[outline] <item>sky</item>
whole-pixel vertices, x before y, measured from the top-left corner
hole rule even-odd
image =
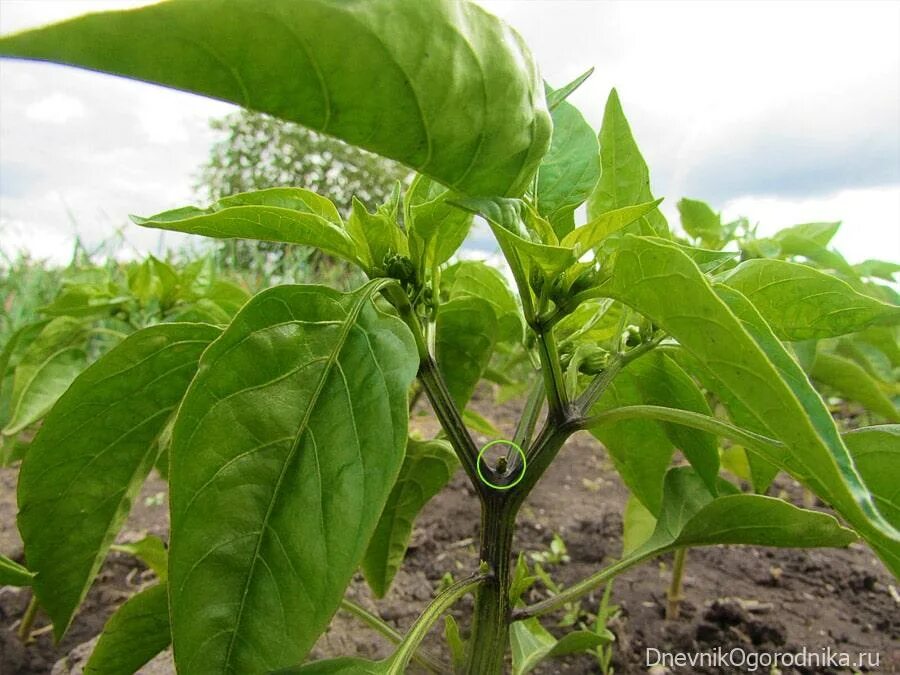
[[[873,256],[900,262],[900,1],[848,2],[620,2],[580,0],[484,0],[480,3],[512,24],[528,42],[547,82],[559,87],[593,65],[595,73],[570,99],[598,129],[608,91],[616,86],[638,143],[650,167],[652,187],[671,223],[677,221],[676,202],[684,196],[706,200],[727,219],[745,215],[766,234],[799,222],[842,220],[834,245],[853,263]],[[185,243],[179,235],[143,229],[128,223],[128,213],[146,215],[196,202],[196,177],[215,137],[208,120],[234,110],[230,105],[158,87],[54,65],[2,60],[0,64],[0,247],[8,253],[23,249],[38,257],[65,263],[76,235],[93,245],[120,230],[126,243],[122,255],[135,255]],[[0,0],[0,32],[7,33],[91,11],[147,4],[112,0]]]

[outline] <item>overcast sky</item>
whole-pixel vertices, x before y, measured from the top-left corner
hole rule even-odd
[[[608,90],[615,85],[649,166],[654,193],[665,198],[664,211],[674,222],[676,201],[683,196],[705,199],[729,218],[744,214],[768,232],[799,222],[842,219],[844,225],[834,243],[852,262],[875,256],[900,262],[900,2],[634,2],[626,3],[579,0],[485,0],[481,3],[521,31],[551,85],[561,85],[592,65],[596,73],[571,99],[598,129]],[[65,261],[76,233],[94,243],[123,227],[128,245],[141,252],[181,241],[127,224],[128,212],[145,215],[193,202],[196,176],[214,137],[207,120],[233,110],[229,105],[144,84],[59,66],[0,60],[0,247],[9,252],[23,247],[42,257]],[[6,33],[95,10],[147,4],[112,0],[0,0],[0,32]]]

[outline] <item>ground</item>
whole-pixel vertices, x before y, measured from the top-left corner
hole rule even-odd
[[[748,652],[817,651],[828,648],[843,652],[870,652],[880,657],[880,665],[871,672],[890,673],[900,667],[900,602],[895,581],[864,545],[854,544],[847,549],[785,550],[727,546],[692,550],[688,553],[681,618],[677,622],[664,620],[665,592],[670,577],[671,555],[635,568],[615,581],[612,600],[622,609],[610,628],[616,636],[613,664],[616,673],[644,673],[647,648],[668,652],[710,651],[718,647],[742,647]],[[621,549],[621,512],[627,494],[598,443],[582,432],[571,439],[528,500],[520,517],[515,548],[526,553],[546,551],[555,533],[564,539],[571,561],[551,567],[555,578],[564,585],[573,583],[615,559]],[[406,561],[386,598],[375,601],[359,577],[354,582],[349,595],[403,632],[427,603],[447,571],[459,578],[475,569],[479,514],[476,498],[460,472],[448,487],[429,503],[417,521]],[[152,576],[140,563],[126,554],[112,553],[64,639],[55,647],[44,617],[38,617],[36,640],[26,648],[14,633],[30,592],[11,588],[0,589],[0,675],[77,674],[94,637],[115,608]],[[315,648],[314,656],[351,655],[378,657],[388,654],[391,646],[355,619],[339,612]],[[167,537],[166,483],[154,475],[145,486],[119,540],[137,540],[147,532]],[[14,525],[16,469],[0,469],[0,552],[21,561],[23,551]],[[594,657],[582,655],[544,663],[535,673],[601,673]],[[518,402],[495,406],[483,391],[475,406],[507,432],[518,413]],[[413,418],[413,427],[424,434],[437,429],[422,407]],[[159,674],[173,672],[169,655],[164,655],[141,672]],[[464,598],[452,611],[463,626],[471,612],[471,598]],[[797,500],[802,492],[788,479],[780,479],[774,488]],[[426,643],[434,654],[443,652],[438,629]],[[599,592],[582,602],[584,612],[596,612]],[[736,672],[727,668],[685,668],[674,672]],[[816,668],[781,671],[804,673],[851,672]],[[562,615],[557,613],[543,622],[553,632]],[[529,601],[543,598],[543,590],[537,587]]]

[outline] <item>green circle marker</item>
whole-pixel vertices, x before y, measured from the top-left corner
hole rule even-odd
[[[524,476],[527,465],[526,455],[522,448],[513,442],[501,439],[490,442],[482,447],[476,459],[476,468],[479,479],[485,484],[490,487],[497,490],[507,490],[518,484]],[[500,444],[514,447],[522,460],[522,465],[520,473],[517,479],[508,485],[497,485],[486,479],[482,472],[481,465],[481,460],[486,450],[491,447]]]

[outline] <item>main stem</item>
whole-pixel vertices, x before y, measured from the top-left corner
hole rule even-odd
[[[511,508],[511,501],[499,490],[483,496],[480,534],[481,560],[488,568],[488,578],[477,588],[466,672],[470,675],[495,675],[503,672],[505,656],[508,650],[511,607],[509,600],[509,589],[511,578],[511,555],[516,509]]]

